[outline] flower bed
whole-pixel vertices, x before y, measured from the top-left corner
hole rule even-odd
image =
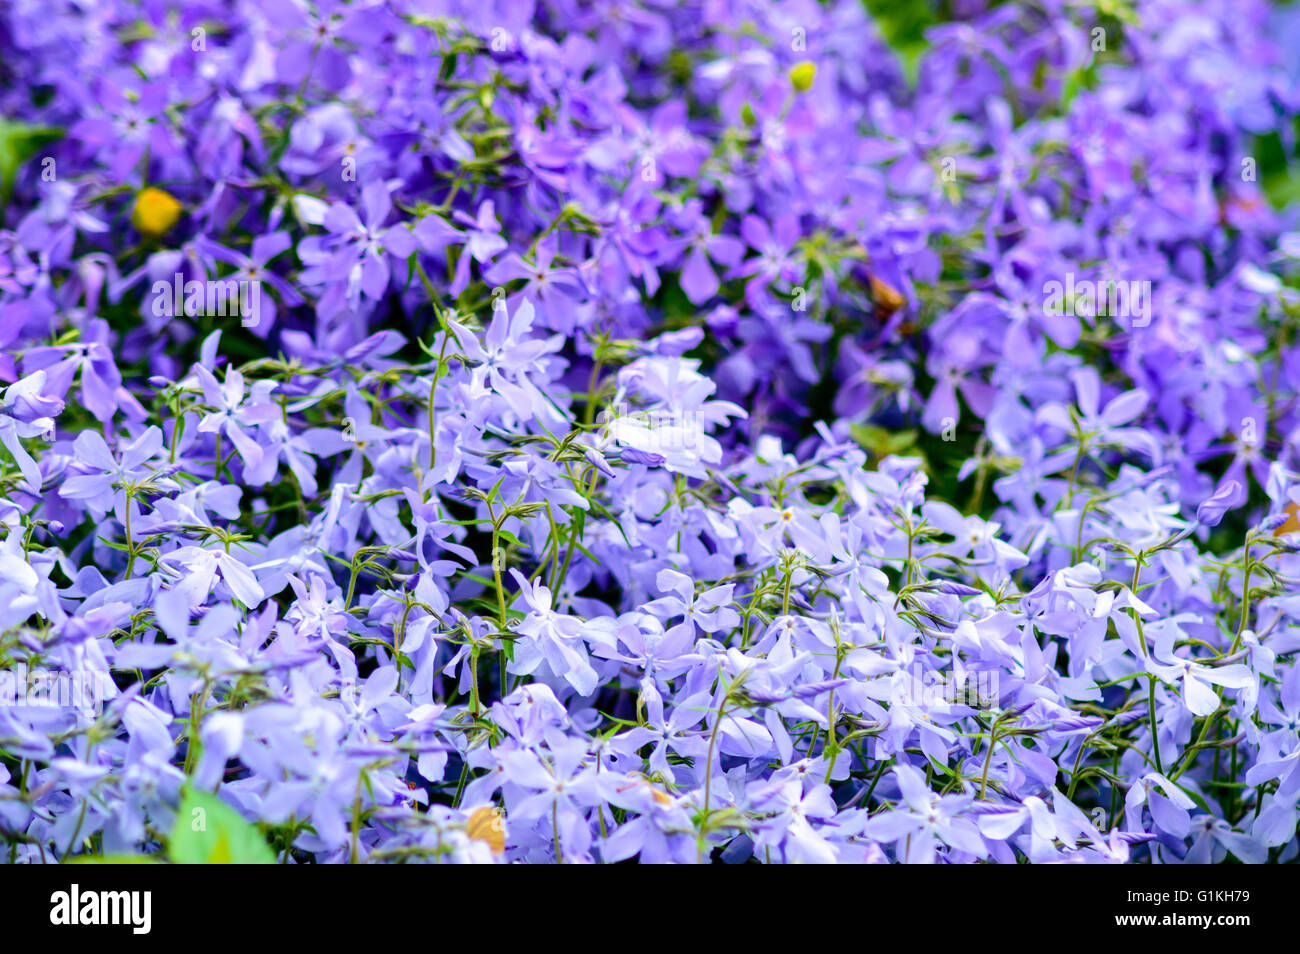
[[[12,863],[145,854],[178,861],[353,862],[1271,862],[1295,860],[1300,816],[1300,344],[1300,240],[1289,205],[1297,135],[1296,14],[1252,0],[947,5],[833,3],[448,0],[133,3],[15,0],[0,17],[0,855]]]

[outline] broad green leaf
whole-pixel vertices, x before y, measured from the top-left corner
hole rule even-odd
[[[168,849],[171,860],[179,864],[274,864],[274,856],[262,835],[255,826],[249,824],[232,808],[215,796],[186,785]]]
[[[902,455],[915,445],[917,435],[916,430],[907,430],[899,432],[892,432],[879,427],[868,425],[851,425],[850,430],[853,437],[863,448],[882,458],[892,455]]]
[[[0,118],[0,201],[6,202],[11,193],[18,169],[22,164],[44,146],[62,137],[63,131],[54,127],[36,126]]]

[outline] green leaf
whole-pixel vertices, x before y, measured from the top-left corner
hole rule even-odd
[[[1300,178],[1293,177],[1285,172],[1266,175],[1261,182],[1263,190],[1274,208],[1283,209],[1292,204],[1300,201]]]
[[[1078,68],[1069,72],[1064,78],[1062,84],[1061,104],[1062,112],[1068,112],[1071,105],[1080,92],[1085,90],[1094,91],[1099,87],[1099,78],[1095,62],[1084,67]]]
[[[850,431],[855,440],[865,449],[881,458],[892,455],[902,455],[913,447],[917,438],[917,433],[914,429],[895,433],[876,426],[855,424],[850,426]]]
[[[1191,799],[1203,811],[1212,816],[1214,813],[1204,798],[1198,793],[1175,781],[1174,784]]]
[[[1097,0],[1096,9],[1101,15],[1113,17],[1126,25],[1137,25],[1141,22],[1132,0]]]
[[[179,864],[274,864],[274,854],[256,827],[246,822],[237,812],[214,795],[186,785],[169,845],[170,860]]]
[[[63,137],[63,130],[53,127],[36,126],[0,118],[0,202],[8,202],[19,167],[42,147]]]
[[[930,0],[864,0],[864,4],[880,31],[885,41],[898,57],[909,83],[916,86],[920,58],[928,48],[925,36],[926,30],[936,22],[936,13]]]
[[[147,855],[117,854],[110,854],[106,855],[86,855],[69,858],[66,863],[73,864],[98,865],[138,864],[155,864],[160,863],[158,858]]]

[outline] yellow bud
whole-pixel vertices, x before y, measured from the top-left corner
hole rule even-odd
[[[139,192],[132,214],[132,223],[139,232],[147,236],[155,238],[162,236],[176,224],[183,210],[181,203],[165,191],[150,187]]]
[[[877,309],[887,315],[892,314],[902,307],[905,302],[904,297],[896,290],[886,282],[873,275],[869,277],[869,286]]]
[[[467,822],[466,833],[470,838],[487,844],[495,855],[503,855],[505,848],[505,830],[503,821],[498,810],[490,806],[482,806],[472,812]]]
[[[815,78],[816,66],[812,61],[801,61],[791,68],[789,72],[789,79],[795,90],[799,92],[804,92],[811,88]]]

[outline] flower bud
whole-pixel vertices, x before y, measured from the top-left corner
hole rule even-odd
[[[791,84],[796,92],[805,92],[810,89],[814,81],[816,72],[816,65],[810,61],[801,61],[791,68],[788,74]]]
[[[158,238],[170,230],[178,221],[183,210],[181,203],[168,193],[162,190],[150,187],[143,190],[138,194],[132,213],[132,223],[139,232],[149,237]]]

